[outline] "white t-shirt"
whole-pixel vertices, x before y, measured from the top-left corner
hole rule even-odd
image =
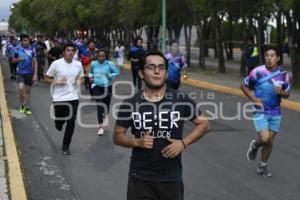
[[[124,57],[125,47],[124,46],[118,47],[119,46],[115,47],[115,52],[118,52],[118,57]]]
[[[44,42],[47,48],[47,53],[49,51],[51,47],[50,46],[50,41],[49,40],[45,40],[45,42]]]
[[[78,52],[78,48],[75,52],[74,57],[73,55],[73,60],[79,61]]]
[[[5,57],[6,49],[6,45],[7,41],[3,39],[1,42],[2,49],[2,53]]]
[[[79,88],[77,85],[76,80],[79,78],[84,76],[83,69],[81,62],[74,60],[70,63],[65,62],[64,57],[53,62],[50,66],[46,74],[48,76],[53,77],[54,80],[61,80],[64,76],[67,80],[67,84],[65,85],[60,85],[56,84],[51,85],[50,92],[54,102],[61,101],[70,101],[79,99]]]

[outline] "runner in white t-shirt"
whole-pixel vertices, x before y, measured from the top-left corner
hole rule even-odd
[[[121,70],[122,69],[124,62],[125,47],[123,45],[121,41],[120,43],[119,41],[118,46],[116,46],[114,52],[115,50],[115,55],[117,55],[117,63],[120,68],[121,66]]]
[[[7,41],[4,37],[1,42],[1,47],[3,56],[7,56],[5,55],[6,53],[6,45]]]
[[[49,68],[45,76],[45,81],[51,84],[51,95],[53,99],[54,110],[55,114],[55,125],[56,129],[60,131],[63,129],[63,125],[66,123],[65,133],[64,135],[62,149],[63,154],[67,155],[71,155],[69,148],[74,130],[77,111],[78,106],[79,102],[79,85],[83,83],[83,76],[84,78],[83,68],[81,62],[72,59],[75,52],[75,46],[71,43],[67,43],[63,48],[63,58],[57,60],[52,63]]]

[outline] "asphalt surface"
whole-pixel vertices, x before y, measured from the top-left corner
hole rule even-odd
[[[182,85],[181,90],[187,93],[195,92],[197,97],[196,102],[208,103],[210,104],[202,107],[202,111],[208,116],[212,116],[216,118],[211,120],[212,130],[203,138],[189,147],[183,154],[183,176],[185,187],[185,200],[192,200],[206,199],[213,200],[256,200],[260,199],[267,200],[298,200],[300,195],[300,150],[299,146],[300,140],[297,124],[299,120],[299,113],[283,109],[282,130],[276,139],[272,156],[269,162],[269,168],[273,174],[273,178],[263,178],[256,174],[257,162],[247,162],[246,155],[250,140],[257,137],[251,121],[239,116],[240,112],[239,108],[247,102],[244,98],[197,89]],[[33,116],[25,116],[18,113],[19,104],[16,87],[16,82],[9,80],[9,71],[6,61],[0,60],[4,72],[6,93],[12,118],[13,126],[17,141],[29,199],[36,200],[67,200],[71,199],[82,200],[126,200],[127,178],[130,155],[130,149],[114,146],[112,142],[112,133],[114,120],[110,114],[110,127],[104,136],[100,137],[96,135],[97,129],[84,127],[77,124],[71,146],[72,156],[63,156],[60,151],[63,133],[55,130],[54,123],[50,116],[50,109],[51,99],[48,85],[42,83],[33,86],[31,103],[33,112]],[[78,120],[86,124],[96,124],[96,109],[89,99],[85,99],[86,106],[82,107]],[[116,90],[118,94],[129,94],[128,87],[122,83]],[[124,71],[117,80],[131,80],[130,72]],[[194,126],[188,121],[185,125],[184,132],[188,133]],[[113,98],[111,105],[122,100]],[[223,119],[223,116],[234,118],[232,119]]]

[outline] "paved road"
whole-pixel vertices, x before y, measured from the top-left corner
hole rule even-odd
[[[300,141],[299,132],[296,126],[299,120],[299,113],[288,110],[283,110],[284,117],[282,127],[282,132],[276,140],[272,157],[269,164],[274,177],[267,179],[256,175],[256,163],[249,163],[246,159],[245,155],[249,142],[255,135],[252,122],[243,118],[236,120],[220,119],[222,115],[232,117],[239,114],[238,107],[246,102],[243,98],[183,86],[180,88],[186,92],[197,92],[197,102],[213,102],[218,105],[216,110],[212,105],[203,106],[203,111],[210,116],[215,112],[218,119],[212,121],[212,131],[198,142],[187,149],[183,156],[185,191],[185,199],[190,200],[208,199],[213,200],[256,200],[260,199],[267,200],[298,200],[300,195],[300,150],[299,145]],[[97,137],[95,128],[76,127],[71,148],[73,156],[63,156],[60,152],[62,133],[55,130],[53,121],[50,116],[50,103],[49,86],[42,84],[33,86],[32,103],[33,116],[24,116],[17,113],[18,101],[15,82],[6,79],[6,90],[14,128],[19,148],[29,196],[31,200],[67,200],[71,199],[84,200],[95,200],[102,199],[121,200],[125,199],[128,168],[131,150],[114,146],[111,139],[113,123],[104,137]],[[81,121],[87,123],[96,123],[96,110],[93,105],[82,108]],[[117,88],[118,94],[128,94],[128,88],[124,84]],[[118,80],[130,80],[129,72],[124,72]],[[4,69],[5,77],[9,77],[7,64],[1,62]],[[187,132],[192,129],[192,124],[187,122],[183,132]],[[112,105],[120,100],[113,99]],[[90,102],[88,99],[81,102]],[[111,122],[115,121],[111,118]]]

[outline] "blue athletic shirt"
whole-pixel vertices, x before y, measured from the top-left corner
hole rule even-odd
[[[176,81],[180,82],[178,81],[180,81],[181,72],[180,74],[181,69],[187,66],[185,62],[184,56],[179,52],[174,55],[170,54],[172,53],[168,53],[164,56],[167,58],[168,62],[168,71],[167,80]]]
[[[264,106],[264,113],[267,113],[273,116],[277,116],[281,114],[280,104],[281,102],[281,96],[275,93],[275,86],[281,86],[284,91],[290,92],[291,87],[289,74],[285,71],[282,68],[278,67],[273,71],[269,71],[266,67],[267,66],[263,65],[257,67],[253,70],[250,72],[249,76],[245,78],[244,82],[246,86],[246,87],[251,88],[249,87],[254,86],[254,94],[256,98],[263,100]],[[258,81],[262,78],[267,76],[276,71],[276,70],[280,70],[280,75],[277,76],[262,83],[263,84],[258,84]],[[259,112],[257,108],[254,112],[256,113]]]
[[[17,51],[15,54],[16,59],[17,58],[21,58],[24,60],[19,61],[17,64],[17,74],[33,74],[34,72],[33,66],[32,64],[33,58],[34,60],[36,56],[35,51],[36,50],[32,47],[25,48],[21,46]]]
[[[14,45],[10,43],[7,45],[7,56],[9,59],[13,58],[15,54],[18,50],[20,47],[20,45],[16,43],[16,45]]]

